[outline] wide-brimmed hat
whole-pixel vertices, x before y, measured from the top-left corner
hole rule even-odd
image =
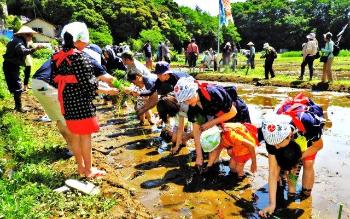
[[[264,43],[263,45],[263,49],[265,49],[269,48],[269,43]]]
[[[27,26],[22,26],[14,35],[29,34],[36,34],[38,33],[31,28]]]
[[[246,45],[250,46],[254,46],[254,43],[252,42],[250,42]]]

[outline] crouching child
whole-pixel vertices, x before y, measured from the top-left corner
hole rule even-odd
[[[222,125],[222,128],[215,126],[203,132],[202,133],[200,139],[201,145],[204,152],[209,152],[208,167],[209,168],[219,159],[220,154],[223,149],[227,149],[227,153],[231,158],[229,163],[230,171],[235,174],[237,174],[239,179],[242,179],[244,176],[244,167],[247,162],[251,159],[251,167],[250,169],[252,173],[256,172],[257,170],[256,154],[255,149],[258,145],[257,134],[257,128],[249,123],[226,123]]]

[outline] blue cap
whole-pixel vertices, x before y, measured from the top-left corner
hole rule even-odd
[[[168,72],[170,69],[170,64],[168,62],[162,61],[160,61],[156,63],[155,69],[154,73],[157,74],[162,74]]]

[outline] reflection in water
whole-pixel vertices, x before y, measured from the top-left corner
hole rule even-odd
[[[168,145],[164,145],[158,138],[149,135],[156,133],[152,129],[141,132],[134,125],[124,124],[125,130],[118,129],[115,134],[107,137],[113,138],[126,137],[126,153],[112,155],[114,161],[122,164],[126,168],[120,169],[121,176],[129,180],[130,185],[138,191],[137,196],[148,209],[158,216],[172,218],[259,218],[257,212],[268,204],[268,189],[267,184],[268,166],[265,147],[259,147],[257,156],[258,172],[254,175],[250,175],[242,181],[238,181],[234,176],[228,174],[228,162],[222,161],[214,172],[207,172],[201,175],[193,166],[194,156],[193,147],[182,148],[178,156],[169,156]],[[329,92],[305,92],[307,96],[311,97],[315,102],[323,107],[327,121],[324,139],[324,148],[316,157],[316,180],[312,196],[304,200],[298,198],[294,201],[288,201],[285,188],[280,191],[279,200],[280,208],[274,213],[274,218],[311,218],[313,214],[317,218],[336,218],[338,202],[345,202],[344,212],[349,216],[349,201],[350,193],[347,186],[350,179],[350,135],[346,126],[350,123],[350,102],[349,95]],[[276,105],[289,96],[294,96],[301,91],[288,88],[257,87],[238,85],[240,95],[248,104],[253,124],[259,124],[263,115],[273,110]],[[137,135],[144,135],[143,139],[131,133],[131,127],[135,127]],[[119,125],[119,120],[112,120],[105,125]],[[297,189],[300,190],[300,178]]]

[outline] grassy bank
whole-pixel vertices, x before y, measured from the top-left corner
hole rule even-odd
[[[347,52],[343,51],[344,56],[335,57],[332,68],[334,76],[336,80],[329,84],[321,83],[322,69],[322,63],[317,60],[314,61],[314,73],[313,80],[309,82],[309,73],[307,65],[303,80],[298,80],[300,73],[300,67],[302,59],[300,56],[284,55],[283,54],[278,56],[274,63],[274,68],[276,76],[275,78],[268,80],[264,80],[264,60],[259,58],[259,54],[256,58],[256,68],[247,70],[245,65],[246,61],[245,57],[240,55],[238,59],[238,68],[234,71],[231,69],[222,69],[218,72],[209,71],[203,72],[198,72],[193,74],[196,78],[200,80],[219,81],[254,84],[260,86],[266,85],[281,86],[312,89],[315,90],[329,90],[343,92],[350,92],[350,56],[346,56]],[[175,63],[179,66],[184,63]]]
[[[57,132],[54,124],[45,124],[32,121],[38,116],[38,111],[33,114],[19,114],[13,112],[13,100],[7,89],[2,70],[2,55],[4,52],[4,45],[0,44],[0,49],[0,117],[0,218],[38,218],[61,217],[84,217],[101,218],[108,214],[108,210],[116,204],[116,201],[102,196],[83,196],[79,193],[71,192],[64,194],[53,193],[53,189],[62,186],[67,177],[78,177],[76,176],[66,176],[63,172],[58,170],[55,166],[66,166],[68,169],[75,160],[66,158],[63,153],[65,145],[61,137]],[[34,70],[38,68],[42,61],[36,60]],[[31,93],[27,94],[31,99]],[[74,169],[70,172],[74,173]]]

